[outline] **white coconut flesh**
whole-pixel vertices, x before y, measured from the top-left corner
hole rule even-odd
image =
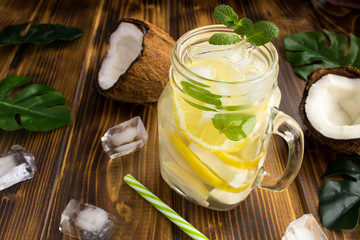
[[[309,90],[305,105],[305,111],[308,119],[316,130],[328,138],[339,139],[349,139],[360,138],[360,79],[351,78],[330,74],[324,76],[312,85]]]
[[[99,85],[102,89],[106,90],[112,87],[118,80],[120,76],[126,72],[129,67],[141,53],[144,34],[138,27],[131,23],[126,22],[122,22],[117,29],[113,33],[110,38],[110,47],[100,69],[98,81],[99,81]]]

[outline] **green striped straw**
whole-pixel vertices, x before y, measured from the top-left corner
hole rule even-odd
[[[143,185],[132,176],[128,174],[124,177],[124,181],[132,188],[144,198],[148,201],[157,209],[162,213],[170,220],[192,238],[198,240],[205,240],[203,239],[210,240],[195,228],[172,209],[151,192]]]

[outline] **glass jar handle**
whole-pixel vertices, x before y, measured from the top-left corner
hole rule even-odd
[[[272,191],[281,191],[286,189],[293,181],[297,175],[300,169],[302,163],[304,150],[304,140],[303,133],[299,125],[294,119],[280,111],[276,108],[272,106],[270,116],[270,122],[267,130],[267,134],[276,134],[280,136],[287,142],[288,148],[288,160],[286,168],[283,175],[279,176],[272,174],[268,173],[262,168],[261,168],[257,178],[257,187]]]

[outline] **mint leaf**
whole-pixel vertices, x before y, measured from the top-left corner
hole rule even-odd
[[[205,111],[213,111],[217,112],[217,110],[207,107],[194,103],[184,98],[183,99],[184,101],[193,107],[194,107],[200,110]]]
[[[224,114],[216,114],[212,119],[212,120],[214,127],[220,131],[220,133],[224,133],[228,139],[235,141],[238,141],[247,137],[252,131],[255,126],[256,122],[256,116],[252,115],[248,115],[239,113],[226,113]]]
[[[238,22],[238,17],[237,15],[231,7],[227,5],[220,5],[214,8],[214,16],[217,21],[223,24],[229,28],[231,28],[235,27]]]
[[[354,180],[345,180],[341,181],[329,180],[324,184],[319,194],[319,211],[322,225],[327,228],[332,229],[352,229],[358,225],[360,205],[360,166],[349,160],[351,156],[344,155],[334,161],[329,167],[325,175],[326,176],[344,175],[350,177]],[[359,161],[360,157],[357,154],[357,158]]]
[[[239,35],[243,36],[247,34],[251,29],[252,31],[253,24],[251,20],[247,18],[242,18],[239,22],[235,27],[234,32],[238,34]]]
[[[255,23],[254,23],[251,30],[250,31],[246,33],[246,41],[256,46],[260,46],[266,44],[266,43],[271,41],[277,37],[279,33],[279,31],[275,24],[271,22],[267,21],[260,21]]]
[[[70,112],[69,108],[62,104],[66,101],[62,95],[54,89],[48,86],[36,84],[30,85],[23,89],[14,97],[10,97],[14,89],[27,83],[31,78],[19,76],[8,76],[0,82],[0,128],[7,130],[15,130],[23,128],[34,131],[47,131],[69,124],[71,121]],[[17,120],[19,115],[19,122]]]
[[[328,67],[351,66],[360,69],[360,39],[351,34],[350,35],[350,47],[346,56],[347,38],[345,34],[335,34],[323,29],[325,34],[329,39],[329,46],[327,43],[325,36],[320,32],[312,32],[288,34],[284,38],[284,43],[286,51],[286,55],[287,59],[293,67],[296,73],[306,81],[308,75],[316,68],[323,67]]]
[[[213,45],[223,45],[234,44],[238,42],[240,42],[243,40],[237,35],[221,33],[216,33],[212,35],[209,40],[209,43]]]
[[[210,104],[217,106],[219,106],[222,104],[220,98],[222,97],[219,95],[214,94],[207,90],[203,88],[193,84],[189,82],[182,81],[181,84],[183,88],[183,91],[188,95],[202,102]]]
[[[52,43],[56,40],[71,41],[77,38],[84,33],[79,29],[74,27],[66,27],[62,25],[58,24],[42,24],[30,26],[25,36],[22,33],[30,23],[26,23],[24,24],[7,26],[0,34],[0,46],[5,46],[19,44],[27,43],[31,43],[41,45]]]

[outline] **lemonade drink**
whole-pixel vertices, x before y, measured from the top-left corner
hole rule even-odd
[[[180,38],[174,48],[172,56],[172,67],[170,71],[170,82],[161,95],[158,105],[158,112],[161,174],[167,183],[176,191],[186,198],[203,206],[218,210],[225,210],[232,209],[248,196],[252,188],[259,184],[263,171],[262,166],[265,158],[269,135],[269,124],[272,106],[278,105],[280,100],[280,92],[277,88],[278,62],[276,50],[270,43],[257,48],[244,42],[228,46],[219,46],[209,45],[207,40],[212,33],[206,31],[214,26],[210,26],[204,30],[197,30]]]

